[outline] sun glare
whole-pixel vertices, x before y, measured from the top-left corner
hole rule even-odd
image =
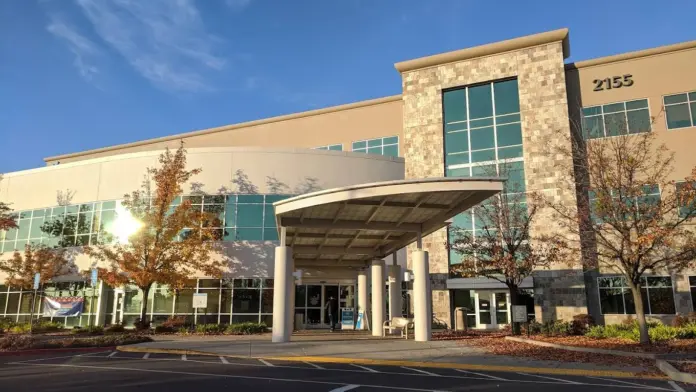
[[[116,216],[112,232],[116,237],[119,243],[124,244],[128,242],[129,237],[137,232],[142,227],[142,222],[139,221],[132,216],[129,211],[119,204],[116,206]]]

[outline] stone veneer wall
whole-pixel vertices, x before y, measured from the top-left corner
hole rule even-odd
[[[441,177],[445,175],[442,96],[443,89],[513,77],[518,79],[522,124],[526,190],[542,192],[573,207],[577,204],[575,195],[563,192],[556,185],[557,179],[564,175],[558,163],[567,163],[570,157],[552,153],[563,143],[567,144],[570,133],[562,41],[558,41],[513,51],[402,72],[404,138],[403,151],[406,162],[405,178]],[[580,266],[557,265],[552,271],[540,271],[535,277],[535,291],[537,320],[567,319],[578,313],[587,313],[584,285]],[[449,323],[450,301],[446,285],[448,270],[448,253],[445,245],[447,239],[445,228],[423,239],[424,250],[429,250],[434,316]],[[550,220],[541,217],[532,228],[534,235],[557,231]]]

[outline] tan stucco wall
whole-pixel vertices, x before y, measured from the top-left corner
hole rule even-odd
[[[400,97],[396,96],[366,101],[329,108],[300,113],[182,134],[147,140],[116,146],[46,158],[46,163],[50,165],[58,161],[62,164],[75,161],[126,153],[158,150],[167,147],[176,148],[183,139],[187,148],[241,146],[311,148],[335,144],[343,144],[343,151],[352,151],[352,142],[380,137],[398,136],[401,141],[402,133],[402,117]]]

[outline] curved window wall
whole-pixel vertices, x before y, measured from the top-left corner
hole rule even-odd
[[[0,232],[0,252],[9,252],[22,249],[29,243],[61,247],[80,246],[102,244],[109,240],[126,240],[119,231],[120,221],[130,218],[128,212],[121,204],[119,200],[112,200],[21,211],[15,212],[18,228]],[[226,195],[187,195],[176,199],[171,206],[177,205],[183,200],[189,199],[195,208],[199,208],[203,211],[217,214],[218,218],[204,224],[207,230],[215,231],[215,237],[225,241],[247,240],[252,241],[278,241],[273,203],[293,196],[291,195],[265,194],[228,194]]]

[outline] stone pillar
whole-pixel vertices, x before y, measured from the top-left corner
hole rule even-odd
[[[388,267],[389,276],[389,312],[390,318],[398,317],[402,317],[402,298],[401,294],[402,272],[400,265],[392,265]]]
[[[366,320],[368,312],[368,289],[367,270],[363,269],[358,272],[357,285],[357,289],[358,315],[361,311],[363,313],[363,317],[362,324],[360,329],[363,330],[367,329],[367,325]]]
[[[276,343],[287,342],[290,340],[289,316],[291,295],[290,290],[290,278],[292,278],[293,263],[292,262],[292,248],[285,246],[277,246],[275,250],[274,292],[273,297],[273,313],[272,342]]]
[[[371,323],[373,336],[383,336],[383,324],[385,320],[385,300],[384,296],[385,288],[385,265],[383,260],[379,259],[372,260],[371,269],[371,279],[372,313],[371,311],[372,318]]]
[[[414,319],[415,341],[430,341],[431,337],[432,299],[430,287],[429,267],[428,252],[418,249],[412,253],[412,267],[414,276],[413,289]]]

